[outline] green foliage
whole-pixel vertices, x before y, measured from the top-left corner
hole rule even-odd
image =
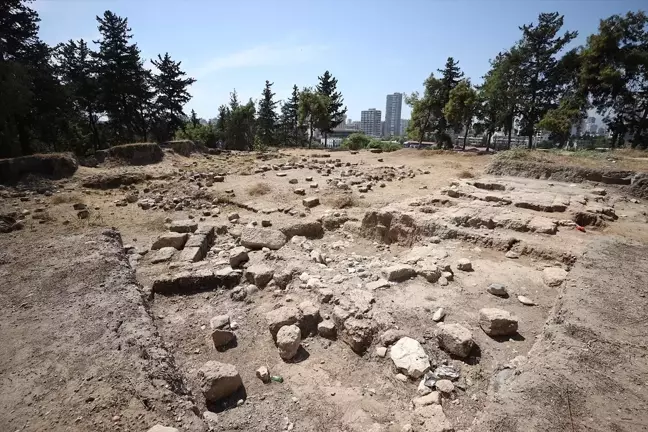
[[[347,111],[346,107],[343,108],[343,99],[341,93],[337,91],[337,79],[332,76],[328,70],[322,76],[318,77],[319,81],[316,89],[316,93],[321,96],[321,101],[324,105],[324,110],[319,113],[317,129],[324,135],[325,139],[330,132],[342,122]]]
[[[314,91],[310,88],[304,88],[300,94],[298,111],[299,115],[299,123],[307,125],[309,132],[308,144],[310,149],[312,143],[313,129],[319,129],[323,132],[331,121],[329,107],[329,100],[326,96]]]
[[[351,150],[359,150],[368,147],[372,140],[367,136],[363,133],[354,133],[345,138],[341,145],[341,148]]]
[[[443,112],[449,126],[457,132],[461,131],[465,127],[464,144],[465,149],[467,135],[474,117],[477,113],[478,101],[477,93],[471,85],[469,80],[462,80],[450,92],[449,100],[445,106]]]
[[[273,84],[266,80],[264,89],[262,94],[262,98],[259,102],[259,106],[257,122],[257,135],[261,146],[266,147],[274,145],[275,143],[277,131],[277,122],[278,118],[275,109],[277,102],[273,99],[276,93],[272,93],[271,88]]]
[[[279,132],[278,130],[279,137],[278,138],[279,144],[292,147],[298,146],[302,144],[304,140],[305,130],[303,123],[300,121],[299,110],[299,104],[300,96],[298,86],[294,85],[291,97],[282,105],[280,118],[278,124]]]
[[[212,148],[216,146],[217,142],[217,137],[216,128],[210,123],[204,125],[199,123],[195,124],[192,122],[188,122],[183,129],[178,130],[175,135],[175,139],[182,140],[186,139],[206,146]]]
[[[558,108],[549,110],[541,120],[537,123],[537,128],[551,133],[552,138],[560,146],[566,145],[570,137],[572,125],[580,118],[581,111],[575,103],[570,103],[570,99],[564,99]],[[539,148],[548,148],[546,147],[541,147],[538,145]]]

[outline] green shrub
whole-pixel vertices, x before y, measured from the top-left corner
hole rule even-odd
[[[367,147],[371,142],[370,138],[365,135],[361,133],[355,133],[348,136],[341,144],[341,148],[351,150],[359,150]]]
[[[381,147],[384,152],[390,152],[399,150],[403,148],[402,144],[401,144],[397,142],[382,142],[382,146]]]

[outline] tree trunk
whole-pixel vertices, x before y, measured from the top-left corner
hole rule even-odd
[[[528,137],[528,149],[532,149],[533,147],[533,129],[530,130]]]
[[[466,123],[466,130],[464,134],[463,141],[463,151],[465,151],[466,147],[467,138],[469,127],[468,123],[467,125]]]
[[[490,132],[489,131],[487,135],[487,140],[486,151],[488,154],[490,147],[491,139],[492,137],[492,133]]]
[[[325,144],[325,149],[327,146],[327,139],[328,135],[327,132],[324,132]]]
[[[511,149],[512,130],[512,125],[510,125],[508,132],[507,145],[507,149]]]
[[[313,133],[313,125],[314,124],[310,123],[309,128],[309,136],[308,147],[310,150],[312,141]]]

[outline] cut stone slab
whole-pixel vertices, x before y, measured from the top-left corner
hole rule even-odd
[[[265,287],[269,283],[273,276],[274,270],[268,266],[264,264],[256,264],[247,268],[245,274],[246,280],[260,288]]]
[[[231,249],[230,252],[229,262],[232,268],[236,268],[249,260],[249,257],[246,248],[242,246],[238,246]]]
[[[387,267],[383,271],[388,281],[399,282],[404,281],[413,277],[416,276],[416,270],[412,266],[404,264],[398,264]]]
[[[557,287],[561,285],[567,277],[567,273],[564,269],[557,267],[552,267],[543,269],[543,281],[547,286],[552,287]]]
[[[198,228],[198,224],[194,220],[189,219],[185,220],[172,221],[168,229],[172,232],[185,233],[193,233]]]
[[[155,240],[151,247],[151,250],[157,250],[161,249],[165,247],[172,247],[180,251],[184,246],[189,236],[187,233],[180,233],[170,232],[172,233],[167,233],[160,236]]]
[[[216,402],[231,395],[243,385],[241,378],[235,366],[215,361],[208,361],[198,370],[198,376],[201,390],[207,402]]]
[[[277,333],[281,327],[299,323],[301,316],[300,310],[292,306],[283,306],[267,313],[266,316],[270,333],[275,341]]]
[[[486,334],[490,336],[505,336],[515,334],[518,328],[518,319],[507,311],[495,308],[482,308],[479,313],[479,325]]]
[[[302,201],[302,203],[305,207],[310,208],[314,207],[320,204],[319,198],[317,197],[307,197],[309,198],[304,198]]]
[[[413,378],[418,378],[424,375],[430,369],[430,362],[428,357],[420,343],[414,339],[407,337],[403,337],[391,347],[390,356],[397,370]]]
[[[470,272],[468,271],[473,271],[473,269],[472,264],[470,260],[466,258],[462,258],[457,261],[457,262],[456,266],[458,270],[465,271]]]
[[[240,239],[241,241],[241,245],[249,249],[258,250],[266,247],[273,250],[279,249],[287,243],[287,238],[281,231],[264,228],[251,228],[247,227],[242,230]]]
[[[218,288],[232,288],[238,284],[242,273],[228,267],[214,272],[208,269],[202,269],[194,271],[184,271],[172,274],[166,274],[160,276],[153,280],[152,288],[152,292],[166,295],[171,294],[187,294],[195,292],[211,290]]]
[[[276,344],[279,350],[280,357],[285,360],[290,360],[296,355],[301,343],[301,331],[297,325],[282,326],[277,333]]]
[[[472,334],[468,329],[458,324],[439,324],[437,332],[437,340],[440,348],[458,357],[463,358],[467,357],[475,346]]]
[[[501,284],[497,283],[493,283],[487,288],[487,292],[493,295],[501,297],[508,297],[508,292],[505,286]]]
[[[199,261],[203,259],[205,255],[203,252],[202,248],[198,247],[186,247],[180,252],[179,261],[188,262],[195,262]]]
[[[556,234],[557,230],[557,225],[555,221],[541,216],[537,216],[532,218],[529,222],[527,226],[530,231],[545,234]]]
[[[151,261],[152,264],[155,264],[170,261],[173,257],[177,249],[173,247],[163,247],[152,254]]]

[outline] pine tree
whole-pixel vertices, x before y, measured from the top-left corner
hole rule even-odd
[[[262,146],[266,147],[274,145],[277,133],[277,116],[275,109],[277,102],[273,100],[275,95],[271,89],[273,83],[266,80],[264,89],[262,93],[262,98],[259,102],[258,116],[257,121],[257,135]]]
[[[64,85],[79,116],[85,119],[83,129],[88,131],[89,139],[95,152],[101,147],[101,142],[98,125],[99,118],[101,114],[99,107],[99,89],[97,79],[97,70],[92,51],[88,47],[87,43],[82,39],[78,41],[71,40],[59,46],[57,54],[59,74]]]
[[[236,90],[230,94],[230,102],[227,111],[226,121],[224,122],[225,130],[225,137],[224,141],[226,149],[243,150],[251,150],[253,146],[255,127],[255,117],[256,111],[254,102],[250,99],[247,104],[243,105],[240,104]]]
[[[125,143],[140,139],[146,140],[148,136],[148,126],[151,114],[151,101],[153,94],[150,88],[150,71],[144,69],[139,49],[136,44],[129,43],[132,35],[126,18],[122,18],[107,10],[103,16],[97,18],[102,39],[98,41],[99,50],[97,54],[98,68],[98,81],[101,89],[100,100],[103,111],[107,114],[110,128],[116,143]]]
[[[159,54],[157,60],[152,60],[152,64],[158,69],[159,73],[152,76],[151,83],[156,95],[153,105],[153,111],[156,122],[156,133],[158,141],[165,141],[174,136],[176,131],[182,127],[186,116],[183,111],[183,106],[192,98],[188,91],[188,87],[194,83],[195,79],[186,77],[186,73],[180,69],[181,62],[176,62],[171,59],[167,52],[163,57]]]
[[[464,128],[463,149],[465,150],[468,132],[472,124],[474,118],[476,114],[478,104],[477,93],[471,85],[469,80],[462,80],[454,87],[450,93],[449,101],[444,108],[444,115],[449,125],[457,132]]]
[[[198,126],[200,123],[196,112],[192,108],[191,113],[190,122],[194,128],[198,127]]]
[[[562,36],[558,35],[563,25],[563,17],[556,12],[552,13],[541,13],[538,18],[538,25],[530,24],[520,27],[523,34],[522,39],[518,42],[517,49],[520,57],[519,72],[521,77],[520,86],[520,109],[522,132],[528,139],[528,146],[532,149],[535,126],[550,109],[557,107],[561,95],[562,85],[561,70],[558,65],[557,55],[562,51],[565,46],[577,36],[577,32],[566,31]]]
[[[282,141],[287,146],[299,146],[303,140],[304,134],[304,129],[299,120],[299,92],[298,87],[294,85],[291,97],[282,105],[280,119],[279,121]]]
[[[337,90],[337,79],[332,76],[328,70],[323,75],[318,77],[319,82],[316,88],[317,93],[325,97],[322,100],[328,100],[328,105],[326,109],[326,115],[321,118],[321,128],[318,128],[324,136],[326,146],[328,134],[336,127],[344,121],[344,117],[347,111],[346,107],[343,108],[343,103],[344,101],[341,94]]]
[[[449,123],[443,113],[443,109],[450,100],[450,92],[454,89],[464,76],[458,65],[458,61],[455,61],[453,57],[448,57],[444,69],[440,69],[437,71],[441,73],[441,90],[438,96],[439,98],[437,106],[441,106],[441,112],[438,113],[438,118],[436,126],[437,139],[445,147],[451,146],[451,142],[450,138],[447,134]]]

